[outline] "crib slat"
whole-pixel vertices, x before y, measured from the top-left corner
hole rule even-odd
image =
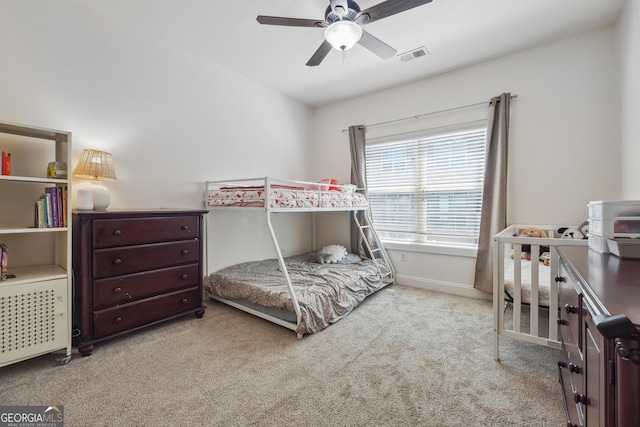
[[[530,308],[529,312],[530,320],[530,329],[529,333],[534,336],[539,336],[539,267],[538,256],[540,248],[540,245],[536,244],[531,245],[531,252],[532,256],[530,269],[531,273],[530,281],[531,285],[530,298]]]
[[[522,244],[514,244],[515,251],[514,260],[514,293],[513,298],[514,300],[512,310],[513,308],[513,330],[518,333],[521,332],[521,322],[522,300],[522,287],[521,276],[522,266],[521,264],[522,260],[520,256],[518,256],[522,251]]]
[[[551,309],[559,306],[559,288],[555,278],[558,272],[558,268],[559,260],[557,250],[555,245],[550,245],[550,282],[548,319],[549,331],[549,340],[554,341],[558,341],[559,335],[557,319],[558,317],[558,310]]]

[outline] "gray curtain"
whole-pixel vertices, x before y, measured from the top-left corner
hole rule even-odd
[[[489,106],[489,114],[487,132],[487,147],[484,180],[483,198],[477,258],[476,262],[474,287],[485,292],[493,292],[492,237],[506,227],[507,166],[508,156],[510,93],[504,93],[498,97],[492,99]]]
[[[351,183],[355,185],[359,188],[366,188],[366,165],[365,142],[365,125],[349,126],[349,137],[351,157]],[[362,237],[353,221],[351,221],[351,251],[363,257],[372,258],[366,249]],[[366,218],[363,212],[357,212],[358,221],[363,225],[367,225]],[[368,229],[365,229],[365,234],[367,238],[370,233]],[[368,238],[371,244],[372,239]]]

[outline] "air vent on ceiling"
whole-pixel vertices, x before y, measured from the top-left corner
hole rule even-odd
[[[400,59],[402,62],[406,62],[414,59],[428,55],[429,53],[424,46],[413,50],[399,55]]]

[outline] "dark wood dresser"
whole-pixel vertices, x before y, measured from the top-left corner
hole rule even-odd
[[[557,279],[560,291],[560,314],[558,319],[564,356],[559,363],[560,379],[565,400],[568,426],[640,427],[640,260],[624,260],[610,254],[602,254],[584,247],[559,247],[560,271]]]
[[[83,357],[93,353],[95,343],[163,321],[190,313],[202,318],[205,309],[202,298],[203,292],[203,216],[207,210],[162,210],[98,211],[74,211],[72,220],[73,232],[73,270],[74,286],[73,321],[74,343]]]

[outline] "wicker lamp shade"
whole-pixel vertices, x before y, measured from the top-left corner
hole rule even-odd
[[[100,180],[116,180],[116,176],[111,153],[90,149],[84,149],[73,173],[74,177],[94,179],[90,187],[91,198],[86,198],[86,190],[84,194],[87,203],[79,203],[83,199],[79,193],[75,204],[78,209],[83,209],[106,210],[110,203],[110,194],[108,189],[101,184]]]
[[[116,175],[111,153],[92,149],[84,149],[81,154],[80,158],[73,173],[73,176],[83,178],[88,178],[96,180],[116,180]]]

